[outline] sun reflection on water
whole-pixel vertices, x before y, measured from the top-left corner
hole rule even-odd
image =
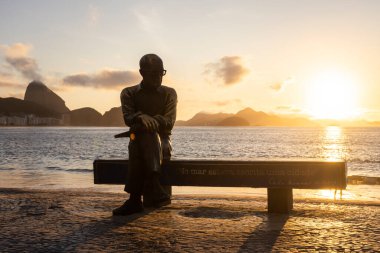
[[[334,126],[329,126],[325,128],[322,146],[323,151],[322,156],[325,160],[330,161],[334,161],[345,160],[347,147],[345,141],[345,137],[341,127]]]
[[[348,149],[347,144],[346,137],[341,127],[335,126],[329,126],[324,129],[322,140],[322,153],[321,155],[325,161],[337,161],[346,160],[347,152]],[[317,195],[323,198],[332,199],[351,199],[354,197],[351,193],[347,191],[343,191],[341,196],[340,190],[334,191],[336,190],[319,190]]]

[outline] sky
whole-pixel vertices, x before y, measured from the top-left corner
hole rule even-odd
[[[176,89],[178,96],[178,119],[188,119],[198,112],[225,112],[234,113],[247,107],[269,113],[316,118],[355,118],[380,122],[380,14],[380,1],[320,0],[223,1],[219,0],[183,1],[16,1],[0,0],[0,97],[12,97],[23,98],[26,87],[33,80],[40,80],[65,100],[66,104],[71,110],[83,107],[92,107],[102,113],[120,105],[120,91],[125,87],[137,84],[141,81],[138,63],[143,54],[155,53],[163,59],[167,73],[162,83]]]

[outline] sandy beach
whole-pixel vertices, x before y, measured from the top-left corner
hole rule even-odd
[[[271,214],[266,213],[266,198],[234,195],[213,195],[199,194],[195,195],[183,194],[174,194],[172,204],[163,208],[146,210],[142,213],[126,217],[112,217],[111,211],[125,200],[126,194],[80,190],[27,190],[1,188],[0,193],[0,246],[1,252],[125,252],[380,252],[380,203],[375,201],[337,200],[295,198],[294,209],[289,215]]]

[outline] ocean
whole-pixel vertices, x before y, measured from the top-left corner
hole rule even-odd
[[[346,160],[348,165],[348,175],[358,175],[372,177],[380,177],[380,128],[344,128],[331,126],[324,128],[282,127],[175,127],[172,134],[173,154],[172,159],[215,159],[248,160],[297,160],[308,159],[331,160]],[[92,182],[92,166],[93,160],[98,158],[111,159],[124,159],[128,157],[128,138],[114,139],[113,135],[128,130],[122,127],[109,128],[95,127],[0,127],[0,187],[53,188],[80,188],[85,187],[94,188],[102,186],[94,186]]]

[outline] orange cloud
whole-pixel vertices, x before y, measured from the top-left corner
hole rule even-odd
[[[10,46],[6,45],[1,45],[1,49],[5,52],[5,58],[6,62],[16,70],[22,74],[22,76],[29,80],[41,80],[42,76],[39,74],[39,70],[38,65],[35,59],[29,56],[29,53],[32,47],[33,46],[21,43],[16,43]]]
[[[213,75],[217,79],[221,79],[226,87],[240,82],[243,77],[250,71],[242,65],[240,56],[224,56],[219,61],[212,63],[207,64],[204,74],[208,75],[209,74]]]
[[[98,88],[113,89],[117,89],[128,84],[130,85],[135,84],[139,81],[140,77],[138,73],[134,71],[111,70],[105,69],[93,74],[80,73],[80,74],[69,75],[63,78],[63,83],[72,86],[76,86]]]
[[[282,82],[278,82],[271,85],[270,84],[270,88],[278,92],[280,92],[284,90],[287,86],[293,84],[295,81],[293,77],[290,77],[288,78]]]

